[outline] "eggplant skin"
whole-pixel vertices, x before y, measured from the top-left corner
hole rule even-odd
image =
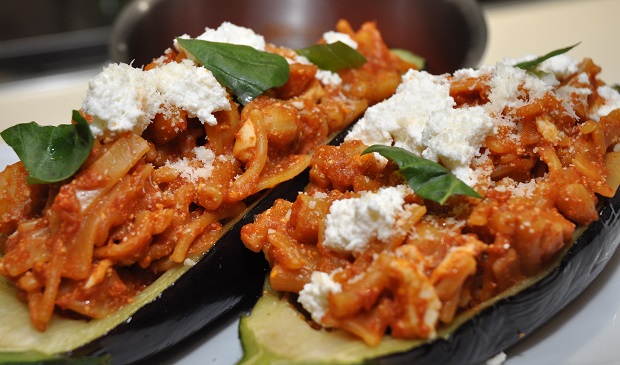
[[[479,365],[500,352],[515,344],[522,338],[531,334],[558,313],[586,289],[591,282],[598,276],[613,255],[620,243],[620,188],[612,199],[605,199],[599,213],[600,219],[590,224],[587,228],[577,239],[556,268],[541,280],[515,295],[502,299],[479,313],[461,326],[447,339],[442,339],[406,352],[381,357],[367,361],[368,364],[387,365],[413,364],[418,365],[434,364],[451,365]]]

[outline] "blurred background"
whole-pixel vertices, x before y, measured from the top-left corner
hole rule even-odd
[[[0,83],[48,74],[88,67],[105,61],[107,57],[109,33],[115,19],[130,0],[0,0]],[[479,0],[483,4],[498,4],[514,0]]]
[[[107,56],[108,39],[111,25],[122,9],[131,0],[0,0],[0,82],[2,82],[49,73],[89,66],[96,63],[104,62]]]

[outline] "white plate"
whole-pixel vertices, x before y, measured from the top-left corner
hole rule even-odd
[[[504,57],[519,57],[527,53],[539,54],[580,41],[584,42],[570,53],[575,57],[591,57],[603,67],[603,78],[611,83],[620,82],[619,52],[610,36],[618,33],[620,22],[616,21],[620,0],[539,1],[505,2],[489,8],[485,13],[489,27],[490,38],[483,64],[492,64]],[[530,335],[506,352],[508,357],[504,365],[605,365],[620,364],[620,252],[610,260],[600,275],[583,294],[537,332]],[[15,123],[37,120],[41,123],[68,122],[69,110],[79,108],[81,98],[86,91],[86,81],[91,75],[81,76],[67,87],[67,78],[63,75],[63,84],[41,88],[39,84],[0,93],[0,127],[5,128]],[[212,335],[190,339],[176,355],[161,361],[162,364],[192,365],[232,365],[239,360],[242,352],[237,335],[237,320],[225,324]],[[0,141],[0,169],[17,159],[12,150]],[[523,27],[522,24],[537,24],[531,27]],[[584,19],[591,21],[584,27]]]
[[[620,364],[620,347],[618,343],[620,336],[620,253],[616,253],[610,260],[597,279],[573,302],[537,332],[526,338],[508,351],[508,358],[507,365],[587,365]]]
[[[620,347],[618,343],[620,336],[620,253],[613,256],[602,272],[586,291],[557,316],[538,331],[532,334],[507,351],[506,365],[585,365],[620,364]],[[182,349],[173,355],[166,356],[161,364],[194,365],[233,365],[243,356],[237,333],[238,320],[232,320],[224,324],[208,337],[192,338],[186,343],[181,345]],[[4,143],[0,143],[0,171],[8,164],[18,161],[14,151]]]

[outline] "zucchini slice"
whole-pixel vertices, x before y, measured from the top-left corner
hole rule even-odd
[[[464,313],[449,326],[441,329],[435,341],[399,340],[386,336],[378,347],[368,347],[358,339],[341,331],[317,330],[311,327],[300,313],[288,301],[266,285],[264,293],[250,314],[241,319],[239,329],[244,355],[239,364],[246,365],[273,364],[331,364],[335,365],[364,364],[480,364],[531,334],[577,297],[597,277],[616,250],[620,242],[620,192],[612,198],[605,200],[599,211],[599,219],[585,228],[575,232],[573,243],[562,251],[546,270],[487,302]]]

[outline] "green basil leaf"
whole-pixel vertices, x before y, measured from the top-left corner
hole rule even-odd
[[[19,124],[8,128],[0,133],[3,139],[11,146],[25,166],[29,174],[28,183],[35,184],[53,183],[64,180],[72,176],[81,166],[91,152],[94,140],[88,121],[78,112],[74,110],[72,117],[76,124],[52,126],[41,126],[34,122]]]
[[[422,70],[425,68],[426,62],[425,58],[422,57],[407,50],[398,48],[394,48],[389,51],[399,57],[403,60],[410,63],[414,64],[418,70]]]
[[[478,198],[482,198],[478,193],[456,177],[449,171],[439,164],[418,156],[404,149],[398,147],[378,145],[372,145],[363,151],[362,155],[373,152],[376,152],[396,163],[407,182],[417,195],[422,197],[439,203],[444,204],[451,195],[464,195]]]
[[[285,58],[276,54],[266,52],[247,46],[193,39],[177,38],[178,43],[201,63],[203,67],[211,71],[216,79],[225,86],[232,90],[241,104],[245,105],[268,89],[281,86],[288,81],[290,73],[289,65]]]
[[[533,69],[541,63],[548,59],[558,55],[566,53],[581,43],[580,42],[571,46],[555,50],[533,60],[518,63],[514,66],[528,71]]]
[[[352,68],[357,68],[366,63],[366,58],[356,50],[340,41],[328,44],[318,44],[302,49],[296,50],[297,53],[305,57],[311,62],[321,69],[335,72],[341,69]]]

